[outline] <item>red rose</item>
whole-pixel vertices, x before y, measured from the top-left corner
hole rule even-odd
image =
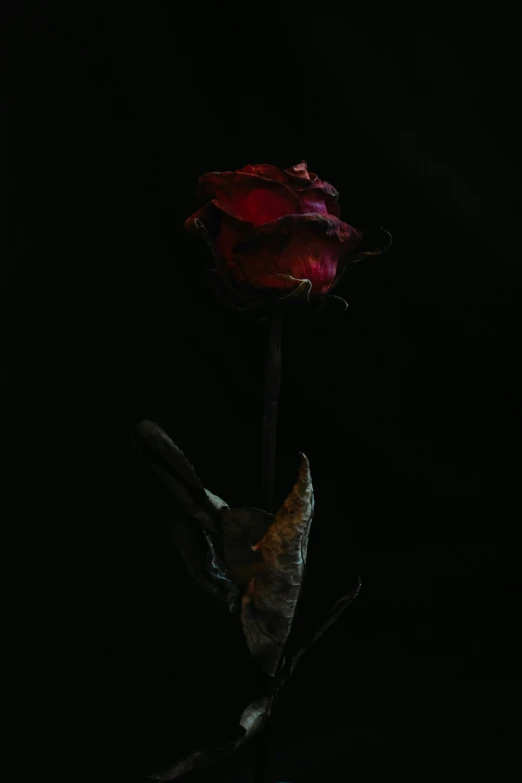
[[[199,194],[209,201],[185,221],[185,229],[191,233],[204,234],[213,247],[220,277],[231,280],[242,289],[261,289],[278,290],[282,293],[297,289],[313,296],[328,293],[363,238],[362,232],[339,219],[340,207],[337,201],[338,193],[331,185],[309,172],[305,161],[285,170],[266,164],[248,165],[237,171],[211,172],[199,177]]]

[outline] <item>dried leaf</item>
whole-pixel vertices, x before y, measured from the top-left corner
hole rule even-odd
[[[143,420],[137,428],[144,441],[146,449],[138,449],[182,506],[176,509],[170,523],[173,541],[181,554],[193,579],[202,587],[219,598],[227,605],[230,612],[238,611],[236,587],[226,573],[226,566],[219,558],[216,552],[218,537],[216,522],[219,516],[228,506],[222,499],[205,489],[184,454],[155,422]]]
[[[149,461],[155,471],[175,497],[180,501],[183,507],[189,516],[203,528],[211,532],[215,532],[216,530],[214,519],[209,514],[207,509],[203,508],[199,499],[195,501],[192,495],[180,481],[175,478],[163,467],[152,460]]]
[[[197,491],[203,492],[204,489],[191,464],[189,463],[184,454],[172,441],[160,426],[155,422],[148,420],[142,420],[137,426],[138,431],[153,450],[162,455],[178,476],[183,480],[186,485]]]
[[[226,574],[226,570],[223,564],[216,555],[210,534],[192,524],[190,519],[177,515],[169,523],[173,543],[180,553],[192,579],[197,584],[225,605],[231,613],[238,611],[238,592],[236,587]]]
[[[302,453],[300,472],[296,484],[269,526],[266,533],[253,549],[261,553],[263,561],[252,578],[242,599],[242,625],[250,652],[271,677],[276,674],[286,641],[288,637],[304,576],[310,527],[313,515],[314,499],[308,460]]]
[[[182,451],[173,442],[157,423],[148,420],[144,420],[138,424],[137,429],[148,449],[142,451],[165,484],[181,503],[189,515],[196,521],[211,532],[216,532],[215,516],[228,506],[224,501],[206,490]]]
[[[225,564],[218,558],[211,535],[206,531],[202,531],[207,543],[206,566],[205,570],[206,574],[205,582],[211,581],[217,591],[224,599],[231,613],[235,613],[238,609],[237,600],[238,592],[238,588],[228,576]]]
[[[208,498],[212,505],[215,509],[218,514],[222,512],[228,508],[228,504],[216,495],[205,488],[205,492]]]
[[[224,542],[224,558],[226,562],[228,573],[241,592],[245,591],[252,578],[264,562],[261,552],[253,548],[267,532],[269,526],[274,519],[273,515],[256,508],[246,507],[225,510],[221,516]]]
[[[244,732],[240,737],[227,743],[192,753],[163,772],[149,776],[152,780],[161,781],[169,781],[189,772],[209,765],[229,754],[244,744],[263,729],[269,703],[269,697],[263,697],[248,705],[242,713],[239,723]]]
[[[245,730],[245,735],[238,740],[236,746],[239,746],[259,732],[263,726],[265,717],[269,706],[269,697],[263,697],[251,703],[243,712],[240,720],[240,724]]]

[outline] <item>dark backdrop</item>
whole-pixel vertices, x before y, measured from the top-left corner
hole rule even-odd
[[[6,733],[18,780],[61,779],[80,783],[143,782],[145,773],[228,732],[244,706],[263,686],[232,618],[223,618],[195,591],[170,541],[161,486],[127,457],[131,431],[143,415],[159,421],[192,460],[206,485],[233,505],[259,504],[264,327],[224,312],[196,283],[191,272],[204,250],[182,230],[185,218],[196,208],[195,185],[199,174],[265,161],[285,168],[301,160],[339,190],[344,220],[358,227],[384,226],[395,238],[389,253],[352,267],[338,292],[350,302],[346,315],[294,308],[285,321],[277,493],[280,500],[294,482],[299,446],[310,458],[317,500],[310,545],[307,602],[314,618],[361,575],[364,589],[340,621],[300,664],[283,698],[270,742],[266,781],[404,781],[518,780],[520,677],[519,611],[520,353],[521,304],[519,146],[520,48],[518,15],[501,2],[481,12],[471,4],[282,3],[194,5],[152,0],[145,2],[74,2],[54,10],[26,2],[11,3],[3,30],[10,53],[10,227],[15,253],[3,267],[4,363],[7,396],[4,447],[7,460],[4,531],[16,533],[16,548],[4,550],[8,579],[3,598],[5,672],[10,690]],[[247,753],[208,772],[207,780],[246,781]]]

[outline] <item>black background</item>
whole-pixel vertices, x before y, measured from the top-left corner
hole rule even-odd
[[[234,505],[260,503],[261,427],[265,327],[224,312],[195,282],[192,270],[205,250],[183,231],[183,220],[199,206],[194,191],[199,174],[265,161],[285,168],[301,160],[339,190],[343,220],[358,227],[385,226],[395,239],[389,253],[352,267],[337,292],[350,302],[346,314],[294,307],[285,320],[277,493],[280,501],[294,482],[299,446],[310,458],[316,496],[305,600],[314,619],[361,575],[364,588],[354,604],[302,662],[285,692],[270,740],[265,781],[406,781],[517,780],[520,700],[519,585],[520,375],[521,295],[519,149],[520,48],[518,15],[499,2],[482,12],[473,4],[280,3],[192,5],[150,2],[75,2],[58,9],[23,2],[10,5],[4,31],[12,91],[9,115],[10,221],[15,259],[3,266],[4,364],[7,391],[4,446],[8,464],[3,525],[17,534],[15,549],[5,548],[4,668],[11,691],[5,729],[18,780],[61,779],[82,783],[145,781],[145,773],[232,731],[242,708],[264,688],[232,618],[222,617],[191,584],[164,524],[168,508],[160,486],[127,457],[132,427],[144,416],[158,420],[193,462],[207,487]],[[201,776],[201,780],[247,781],[247,751]]]

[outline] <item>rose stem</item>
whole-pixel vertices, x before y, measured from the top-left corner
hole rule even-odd
[[[275,479],[275,463],[277,424],[280,390],[282,347],[282,328],[283,312],[280,304],[275,303],[269,316],[269,332],[265,370],[265,385],[263,431],[263,484],[262,488],[263,500],[263,509],[270,513],[275,513],[274,493]],[[266,724],[262,734],[254,739],[253,767],[251,779],[252,783],[264,783],[266,775],[266,741],[268,728]]]
[[[265,385],[263,431],[263,509],[270,513],[275,513],[274,503],[275,463],[277,424],[280,390],[282,348],[281,344],[283,307],[275,303],[269,316],[269,340],[267,350],[265,373]]]

